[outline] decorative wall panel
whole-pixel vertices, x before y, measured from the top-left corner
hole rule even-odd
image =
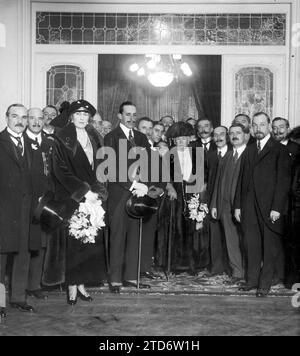
[[[253,45],[257,46],[266,45],[286,45],[286,14],[280,14],[160,14],[118,13],[75,13],[53,12],[36,12],[36,44],[82,44],[105,45],[117,44],[136,45],[222,45],[226,46],[233,45]]]
[[[72,102],[79,99],[82,99],[84,95],[84,73],[79,67],[70,65],[59,65],[57,66],[53,66],[47,73],[47,105],[54,105],[58,108],[63,101]]]

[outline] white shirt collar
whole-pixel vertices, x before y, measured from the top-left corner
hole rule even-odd
[[[286,146],[288,145],[289,140],[287,139],[280,142],[280,143]]]
[[[8,127],[7,126],[7,131],[10,135],[14,137],[18,137],[23,138],[23,133],[21,133],[19,134],[13,131]]]
[[[33,139],[31,140],[36,141],[36,137],[37,139],[37,140],[39,144],[40,145],[42,141],[42,136],[41,132],[37,135],[36,135],[29,130],[27,128],[26,133],[30,139]]]
[[[129,134],[131,130],[132,133],[133,138],[134,136],[134,130],[132,129],[127,128],[124,124],[120,123],[120,127],[124,133],[127,139],[129,139]]]
[[[267,143],[271,136],[269,133],[264,139],[260,140],[261,148],[262,151],[263,149]]]
[[[220,149],[221,148],[217,148],[218,153],[217,151],[218,155],[220,151],[221,153],[221,157],[224,157],[228,150],[228,145],[225,145],[225,146]]]
[[[44,127],[43,130],[46,134],[50,135],[54,133],[54,127],[52,126],[47,126],[49,127]]]
[[[212,140],[212,138],[210,137],[206,139],[202,139],[201,137],[201,142],[204,144],[210,144]]]
[[[234,155],[237,151],[238,155],[238,157],[239,159],[242,153],[243,153],[247,146],[246,144],[243,145],[237,148],[234,148]]]

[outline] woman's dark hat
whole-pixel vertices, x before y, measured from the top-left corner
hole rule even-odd
[[[129,215],[134,218],[142,218],[147,217],[155,213],[158,209],[158,204],[157,200],[152,198],[147,195],[140,197],[134,196],[132,195],[128,200],[126,204],[126,210],[128,214]]]
[[[61,225],[66,224],[73,214],[78,207],[79,203],[72,199],[68,199],[61,201],[55,201],[53,192],[48,191],[41,199],[35,211],[33,221],[36,223],[40,223],[44,230],[49,231],[53,231]]]
[[[169,139],[173,139],[177,137],[180,137],[191,136],[195,134],[193,127],[189,124],[185,122],[180,121],[172,125],[168,130],[166,134],[167,138]]]
[[[70,106],[68,113],[69,116],[75,112],[80,111],[86,111],[86,112],[90,113],[91,116],[93,116],[96,114],[96,110],[94,106],[87,101],[83,99],[79,99],[81,100],[74,101]]]

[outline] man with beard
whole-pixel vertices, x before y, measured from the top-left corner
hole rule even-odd
[[[43,132],[43,128],[45,123],[42,110],[38,108],[32,108],[28,110],[28,128],[27,126],[26,134],[29,139],[30,145],[32,152],[32,170],[33,188],[32,215],[35,210],[41,197],[48,191],[53,189],[53,185],[50,172],[50,158],[54,142],[55,141]],[[41,281],[47,240],[46,233],[42,231],[40,225],[31,223],[30,226],[30,239],[31,245],[35,245],[35,251],[31,253],[28,284],[27,289],[27,294],[38,299],[47,299],[46,295],[42,292],[41,285]]]
[[[234,284],[240,281],[244,278],[244,271],[242,259],[242,254],[240,246],[240,239],[241,235],[239,227],[234,219],[233,212],[233,206],[236,190],[240,169],[242,155],[246,148],[246,136],[250,132],[241,124],[237,123],[230,126],[229,133],[230,141],[234,149],[226,157],[222,165],[219,165],[211,204],[211,214],[212,218],[220,222],[222,228],[225,233],[226,248],[230,266],[231,283]]]
[[[251,135],[251,121],[250,117],[246,114],[240,114],[236,115],[232,123],[233,124],[234,124],[238,123],[243,125],[243,126],[250,132],[246,134],[246,144],[249,145],[256,142],[255,138]]]
[[[31,249],[29,236],[30,230],[32,195],[32,158],[30,144],[26,135],[23,135],[27,125],[27,109],[21,104],[14,104],[8,107],[6,115],[7,128],[0,133],[0,201],[0,236],[1,282],[4,284],[6,267],[9,254],[13,258],[11,284],[11,295],[10,302],[11,306],[20,310],[28,312],[33,312],[33,307],[26,303],[26,291],[28,279],[30,260],[30,251]]]
[[[285,280],[286,284],[290,286],[297,273],[295,260],[293,257],[295,254],[294,247],[296,242],[292,240],[293,234],[292,229],[293,223],[292,219],[293,203],[293,195],[290,191],[289,211],[287,225],[287,235],[284,241],[285,249],[285,257],[283,254],[278,260],[278,274],[275,278],[274,283],[279,283]],[[272,122],[272,126],[273,136],[275,140],[286,146],[292,159],[292,179],[293,181],[296,174],[297,161],[299,162],[300,151],[300,147],[297,143],[292,141],[288,136],[290,129],[289,121],[286,119],[280,117],[276,117]]]
[[[261,112],[254,115],[252,125],[254,134],[257,140],[256,144],[249,145],[244,152],[235,202],[235,219],[241,223],[247,259],[246,282],[240,289],[246,291],[257,289],[256,297],[266,297],[270,290],[274,274],[276,270],[276,261],[282,250],[282,238],[285,231],[285,221],[284,217],[287,213],[287,205],[291,179],[291,161],[287,149],[271,137],[271,124],[269,116],[265,113]]]
[[[218,149],[207,153],[208,170],[207,177],[206,199],[208,206],[211,206],[212,195],[215,187],[218,168],[223,166],[224,161],[229,154],[230,150],[228,144],[228,129],[224,126],[216,127],[213,133],[213,139]],[[217,275],[229,272],[228,259],[226,249],[224,232],[219,220],[214,219],[210,219],[209,222],[210,257],[211,257],[210,270],[211,275]]]
[[[276,117],[272,122],[272,129],[273,133],[272,133],[275,140],[286,146],[291,156],[293,161],[295,160],[300,153],[300,146],[295,142],[291,141],[288,137],[288,136],[290,129],[289,121],[286,119],[280,117]]]

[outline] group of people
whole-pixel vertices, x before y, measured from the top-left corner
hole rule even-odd
[[[251,120],[245,113],[237,115],[229,128],[222,126],[214,128],[212,122],[206,118],[175,122],[171,116],[164,116],[158,122],[146,117],[138,118],[135,104],[128,101],[121,104],[118,115],[119,123],[113,130],[110,122],[102,120],[93,105],[83,99],[61,105],[59,113],[54,106],[27,109],[21,104],[12,104],[6,111],[7,128],[0,134],[0,261],[1,283],[5,283],[9,260],[11,266],[10,305],[24,311],[33,311],[33,307],[27,303],[27,295],[41,299],[46,298],[41,285],[67,284],[67,303],[75,305],[78,297],[90,303],[92,298],[85,289],[87,282],[97,285],[106,280],[112,293],[120,293],[122,286],[136,288],[139,238],[139,220],[127,213],[127,203],[130,198],[149,196],[159,205],[157,212],[143,219],[141,266],[141,277],[151,279],[162,278],[152,267],[160,267],[176,273],[187,271],[195,275],[202,270],[209,275],[228,274],[230,284],[238,284],[240,289],[246,291],[256,289],[258,298],[266,296],[273,284],[297,282],[299,275],[299,242],[297,238],[299,227],[299,144],[299,129],[290,130],[288,120],[279,117],[272,121],[266,113],[256,113]],[[67,224],[60,224],[49,230],[36,215],[49,190],[54,202],[62,204],[61,214],[73,213],[81,201],[93,202],[100,198],[106,213],[106,228],[99,231],[95,244],[84,244],[71,237]],[[195,197],[207,208],[203,221],[192,219],[189,210],[189,202]],[[114,153],[114,174],[101,177],[97,168],[104,164],[111,149]],[[142,171],[140,157],[132,155],[138,148],[144,150],[150,158],[146,164],[149,169]],[[150,288],[150,284],[140,283],[138,288]],[[5,308],[0,308],[1,317],[6,314]],[[104,235],[108,235],[108,243],[103,244]],[[158,176],[154,178],[153,170],[158,171]]]

